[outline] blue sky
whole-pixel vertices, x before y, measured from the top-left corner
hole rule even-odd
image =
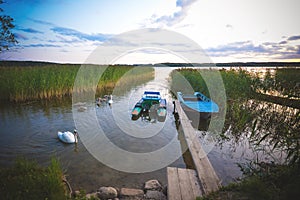
[[[96,48],[112,38],[129,31],[145,28],[156,28],[170,30],[185,36],[201,46],[213,62],[231,62],[300,61],[300,28],[299,24],[300,14],[298,10],[300,6],[300,1],[296,0],[173,0],[146,0],[142,1],[134,0],[129,1],[121,0],[108,1],[96,0],[66,0],[62,1],[56,0],[8,0],[0,6],[4,9],[4,13],[14,18],[15,27],[14,32],[19,43],[9,51],[0,54],[0,60],[29,60],[68,63],[84,63],[88,57]],[[180,62],[180,58],[175,60],[174,55],[162,55],[146,51],[123,57],[119,62],[132,63]]]

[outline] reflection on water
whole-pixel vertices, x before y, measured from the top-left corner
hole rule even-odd
[[[73,119],[71,105],[71,99],[65,99],[61,101],[34,102],[28,105],[12,104],[1,105],[0,124],[1,129],[0,134],[1,138],[0,143],[0,166],[10,166],[16,157],[21,156],[31,159],[37,160],[40,164],[45,165],[49,164],[50,158],[53,155],[59,158],[74,188],[84,188],[88,191],[92,191],[102,185],[108,185],[134,187],[141,187],[144,182],[149,179],[157,178],[164,183],[166,183],[166,169],[163,169],[148,173],[140,174],[134,174],[119,172],[104,165],[92,157],[85,148],[80,139],[78,144],[63,144],[57,138],[57,131],[73,130],[75,126]],[[110,140],[117,145],[129,151],[138,152],[148,152],[162,147],[175,137],[178,142],[178,147],[180,147],[180,143],[177,139],[177,134],[172,114],[168,115],[167,123],[164,126],[163,132],[160,133],[151,138],[143,139],[135,138],[120,131],[115,124],[108,123],[113,116],[112,109],[107,105],[101,105],[97,110],[97,116],[99,117],[101,125]],[[122,103],[124,97],[115,97],[113,106],[117,106]],[[184,161],[180,158],[171,165],[185,167]],[[124,124],[128,124],[131,120],[127,114],[127,119],[124,119]],[[141,126],[151,126],[140,121]],[[85,134],[79,132],[79,138],[81,134]],[[125,101],[122,105],[126,105]]]
[[[89,192],[94,190],[100,186],[109,185],[120,187],[141,187],[146,180],[153,179],[158,179],[166,185],[166,168],[151,172],[138,174],[121,172],[108,167],[103,164],[90,155],[80,139],[78,144],[74,145],[63,144],[57,138],[57,131],[73,130],[75,126],[72,113],[72,101],[69,97],[59,100],[32,102],[25,104],[10,104],[0,105],[0,166],[10,166],[16,157],[21,156],[35,160],[44,165],[49,164],[51,155],[57,156],[60,160],[74,189],[84,188]],[[176,148],[180,149],[183,154],[169,166],[193,168],[192,160],[186,146],[180,125],[173,115],[173,98],[169,92],[168,84],[166,79],[172,68],[159,68],[155,71],[156,75],[154,80],[139,84],[122,92],[118,85],[112,93],[114,102],[111,107],[104,103],[94,107],[99,124],[111,142],[115,145],[129,152],[144,153],[160,149],[167,145],[171,140],[175,141]],[[244,102],[235,102],[229,103],[223,135],[212,139],[217,139],[214,148],[209,152],[208,156],[220,179],[226,184],[242,175],[236,163],[245,162],[254,158],[265,159],[273,159],[267,148],[275,145],[278,138],[284,142],[286,134],[294,137],[293,133],[299,132],[299,110],[253,100],[248,100]],[[162,96],[167,99],[167,117],[164,123],[152,123],[147,120],[141,120],[131,121],[131,111],[145,90],[152,91],[160,91]],[[204,149],[210,149],[212,144],[208,142],[207,131],[210,121],[199,121],[199,117],[190,114],[190,118]],[[271,133],[268,140],[258,146],[252,145],[259,142],[266,133]],[[89,112],[89,105],[83,102],[86,109],[82,113]],[[284,143],[278,143],[277,147],[284,147]],[[169,151],[167,156],[172,156],[175,152]],[[261,151],[256,151],[260,147],[266,147]]]
[[[208,130],[211,119],[205,120],[201,118],[199,113],[185,111],[188,117],[191,121],[192,126],[194,127],[197,138],[201,144],[202,148],[207,154],[209,159],[222,183],[222,185],[226,185],[231,182],[241,177],[242,173],[238,167],[237,163],[243,163],[253,158],[254,153],[251,149],[250,146],[245,144],[250,141],[247,139],[241,142],[238,142],[234,140],[218,140],[218,137],[213,137],[207,132]],[[177,126],[179,140],[181,141],[182,149],[186,149],[187,145],[185,141],[183,131],[179,121],[176,121],[176,128]],[[186,167],[189,168],[194,169],[192,158],[188,150],[183,154],[183,158],[186,164]]]
[[[292,159],[293,154],[297,154],[298,150],[294,144],[300,130],[299,118],[300,120],[300,113],[299,109],[295,109],[288,107],[279,105],[272,103],[255,100],[246,100],[227,103],[228,108],[225,125],[222,134],[218,133],[212,137],[207,131],[211,120],[206,120],[200,119],[199,113],[191,112],[186,112],[195,130],[199,140],[205,152],[207,152],[209,159],[221,180],[225,185],[242,176],[243,175],[238,165],[251,162],[279,163],[283,163]],[[182,131],[179,123],[177,123],[177,127],[179,135]],[[188,168],[190,160],[183,156]],[[291,152],[291,157],[287,161],[288,152]]]
[[[51,156],[57,156],[61,162],[71,184],[74,189],[84,188],[88,192],[93,191],[99,187],[109,185],[120,187],[141,187],[145,181],[156,178],[166,185],[166,168],[146,173],[137,174],[121,172],[106,166],[97,160],[87,151],[80,138],[84,133],[79,133],[79,140],[78,144],[63,144],[57,138],[57,131],[62,131],[73,130],[75,126],[72,113],[72,101],[69,97],[64,99],[47,101],[31,102],[24,104],[11,104],[5,103],[0,106],[0,166],[7,166],[12,165],[16,157],[21,156],[34,160],[43,165],[49,164]],[[168,93],[167,83],[152,81],[134,87],[126,92],[121,93],[117,89],[113,94],[114,102],[111,107],[104,103],[98,107],[94,105],[99,124],[111,142],[119,147],[128,151],[140,153],[147,152],[162,148],[172,140],[180,151],[180,142],[177,137],[177,133],[173,115],[172,114],[172,98]],[[165,123],[150,123],[142,120],[132,121],[130,115],[133,105],[145,90],[160,90],[161,92],[168,101],[168,114]],[[180,157],[169,165],[186,168],[183,158]],[[76,107],[84,106],[86,109],[82,111],[76,111],[84,113],[89,112],[89,103],[83,102]],[[142,134],[134,129],[144,130],[145,138],[134,137],[133,134]],[[154,135],[150,137],[154,129],[159,131]],[[170,151],[169,153],[170,157],[175,152]]]

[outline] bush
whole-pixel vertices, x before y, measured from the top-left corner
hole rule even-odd
[[[14,166],[10,168],[0,168],[0,193],[1,199],[32,199],[30,200],[38,199],[38,200],[42,199],[55,200],[66,199],[64,185],[62,179],[63,174],[58,160],[53,158],[50,165],[47,167],[43,167],[39,166],[36,162],[26,160],[22,158],[17,160]]]

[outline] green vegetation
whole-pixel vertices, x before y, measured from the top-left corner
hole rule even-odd
[[[2,167],[0,170],[0,195],[2,199],[15,199],[13,200],[22,199],[51,199],[55,200],[66,199],[64,184],[63,185],[62,178],[63,174],[58,160],[53,158],[50,165],[47,167],[43,167],[39,166],[36,162],[31,162],[24,159],[18,159],[13,167],[4,169]]]
[[[182,69],[174,70],[171,74],[172,81],[171,84],[171,90],[175,93],[179,91],[185,92],[187,89],[195,91],[199,91],[206,95],[210,97],[209,92],[201,73],[204,73],[213,80],[215,75],[215,70],[208,69],[204,69],[199,71],[197,69],[187,68],[180,68]],[[227,99],[232,100],[243,98],[250,98],[253,91],[252,88],[252,84],[253,80],[250,74],[246,71],[240,69],[238,70],[230,69],[232,70],[221,70],[219,71],[223,80],[224,85]],[[188,82],[191,86],[191,88],[187,88],[185,83]],[[186,92],[191,92],[190,90]]]
[[[14,20],[13,18],[7,15],[2,14],[4,10],[0,7],[0,46],[0,52],[1,54],[4,50],[8,50],[9,48],[17,43],[18,43],[16,39],[14,34],[12,33],[12,29],[16,26],[13,24]],[[1,7],[4,2],[3,0],[0,0],[0,5]]]
[[[75,79],[78,71],[81,65],[69,64],[38,63],[10,62],[2,62],[0,66],[0,94],[1,92],[0,100],[6,100],[18,102],[21,101],[42,99],[59,98],[72,95]],[[118,65],[114,66],[110,66],[103,71],[101,78],[97,77],[92,77],[105,66],[93,65],[84,65],[88,70],[85,77],[79,77],[77,81],[82,85],[79,89],[85,91],[92,90],[95,86],[93,83],[93,78],[97,78],[98,85],[97,86],[97,94],[113,89],[117,81],[126,73],[127,73],[128,82],[132,82],[132,79],[138,79],[145,76],[152,77],[153,73],[153,68],[147,67],[143,67],[143,69],[132,70],[134,66],[124,66]]]
[[[86,192],[84,190],[80,190],[78,195],[77,193],[73,198],[72,196],[72,199],[77,200],[100,200],[99,198],[92,195],[93,196],[88,197],[86,196]]]
[[[35,162],[22,158],[18,158],[13,166],[9,168],[0,168],[0,193],[1,199],[10,200],[19,200],[24,199],[39,200],[43,199],[52,200],[64,200],[68,199],[81,200],[95,200],[100,198],[94,197],[86,198],[86,193],[84,190],[80,190],[80,193],[75,196],[70,196],[70,192],[68,186],[63,180],[65,179],[59,162],[56,158],[52,158],[49,167],[43,167],[39,165]]]
[[[233,183],[227,186],[222,188],[218,191],[208,195],[208,196],[198,199],[201,200],[208,200],[223,199],[221,200],[239,199],[252,200],[250,199],[261,200],[279,200],[298,199],[300,194],[300,190],[298,188],[300,184],[300,165],[294,165],[291,166],[287,165],[275,165],[261,164],[255,168],[247,168],[246,178],[241,181],[237,183]]]
[[[267,92],[272,94],[273,92],[274,94],[289,98],[300,98],[300,91],[299,72],[300,68],[279,68],[281,69],[276,69],[274,73],[272,75],[271,70],[267,71],[265,76],[264,79],[257,81],[257,85],[256,86],[257,90],[259,90],[265,93]]]
[[[257,154],[262,153],[269,156],[268,164],[258,158],[246,164],[239,164],[245,176],[240,182],[232,184],[202,199],[296,199],[300,194],[298,189],[300,181],[300,118],[300,110],[287,106],[286,101],[293,99],[299,107],[299,69],[292,68],[290,69],[277,69],[272,71],[267,71],[265,77],[240,69],[220,70],[227,96],[227,104],[225,125],[219,139],[220,141],[233,139],[238,142],[246,137],[249,141]],[[208,92],[202,77],[199,72],[194,69],[180,69],[172,73],[172,83],[173,91],[184,89],[177,82],[183,79],[188,80],[193,90],[202,92],[207,95]],[[263,98],[261,93],[268,92],[275,96],[267,96],[270,98]],[[274,156],[274,152],[280,152],[282,157],[278,157]],[[280,99],[276,95],[282,96]],[[181,76],[185,78],[178,78]]]

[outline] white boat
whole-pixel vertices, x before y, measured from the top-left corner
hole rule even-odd
[[[78,139],[77,136],[76,136],[71,132],[70,131],[62,132],[58,131],[58,137],[62,142],[67,143],[77,143]]]

